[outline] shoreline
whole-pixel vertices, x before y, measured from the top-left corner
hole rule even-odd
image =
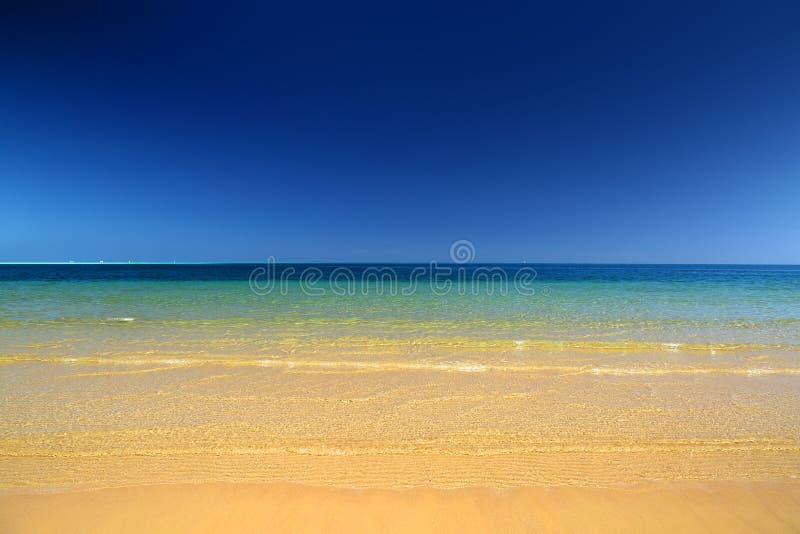
[[[405,490],[423,487],[438,490],[455,490],[470,487],[482,487],[509,490],[525,487],[587,487],[610,488],[648,483],[728,482],[733,483],[800,483],[800,454],[795,450],[734,450],[698,451],[693,446],[671,450],[623,451],[610,452],[599,450],[483,455],[465,455],[422,452],[401,454],[243,454],[226,451],[156,455],[139,451],[116,455],[66,456],[18,456],[0,455],[0,496],[30,493],[100,490],[106,488],[168,484],[272,484],[291,483],[313,487],[339,487],[363,490],[380,489]]]
[[[608,486],[656,481],[794,481],[800,476],[797,374],[605,374],[562,372],[444,372],[438,369],[374,369],[214,365],[148,367],[120,374],[118,367],[99,364],[71,365],[40,362],[18,362],[4,366],[0,379],[4,402],[0,412],[9,430],[0,440],[0,495],[52,488],[83,489],[147,484],[232,482],[266,484],[290,482],[309,486],[402,489],[422,486],[441,490],[469,486],[512,488],[534,486]],[[666,372],[698,360],[678,353],[662,366]],[[586,366],[584,355],[558,353],[563,365]],[[621,355],[619,359],[638,363],[638,355]]]
[[[120,350],[88,360],[17,360],[2,362],[0,413],[8,431],[0,438],[0,532],[207,532],[230,531],[313,532],[394,531],[431,532],[584,532],[800,531],[800,402],[794,353],[706,353],[696,351],[626,352],[544,351],[515,342],[481,343],[353,340],[348,338],[319,345],[315,339],[288,343],[282,350],[217,361],[210,353],[193,360],[181,354],[156,350],[145,356]]]
[[[800,482],[732,481],[672,481],[610,487],[538,486],[498,489],[476,487],[446,490],[423,487],[403,490],[342,488],[281,483],[258,484],[220,483],[145,485],[78,491],[0,496],[0,527],[5,532],[57,531],[62,532],[167,532],[182,531],[205,532],[229,531],[314,532],[390,531],[437,532],[484,532],[492,530],[538,532],[565,531],[647,531],[651,532],[716,530],[730,532],[783,532],[800,530]]]

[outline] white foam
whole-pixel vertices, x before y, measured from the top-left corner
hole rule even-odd
[[[479,364],[457,363],[452,364],[446,364],[439,367],[442,369],[449,370],[453,370],[461,372],[484,372],[488,368],[484,365]]]

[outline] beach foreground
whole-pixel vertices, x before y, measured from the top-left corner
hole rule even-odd
[[[18,310],[4,319],[0,345],[0,532],[391,531],[395,532],[640,531],[788,532],[800,530],[800,373],[796,305],[800,289],[793,273],[740,271],[701,271],[680,284],[661,281],[688,277],[681,271],[636,271],[622,284],[618,270],[583,273],[590,281],[567,282],[548,299],[440,297],[422,292],[400,300],[365,294],[327,300],[297,292],[266,301],[237,280],[151,280],[140,269],[120,280],[94,280],[95,271],[73,281],[50,281],[60,270],[5,283],[5,309]],[[203,267],[169,274],[221,276],[219,270]],[[570,270],[552,273],[559,280]]]
[[[428,346],[425,360],[414,363],[338,361],[328,352],[324,365],[308,361],[286,364],[148,362],[122,363],[6,362],[2,376],[7,394],[2,409],[5,431],[0,442],[0,532],[377,532],[572,532],[703,531],[726,532],[791,532],[800,530],[800,445],[797,441],[797,373],[791,370],[754,372],[764,360],[745,359],[729,367],[683,355],[669,366],[649,367],[644,355],[636,355],[637,366],[605,370],[581,359],[598,356],[559,353],[560,369],[538,356],[538,366],[507,369],[436,363]]]
[[[449,490],[422,488],[407,490],[352,489],[281,484],[212,484],[142,486],[48,494],[8,495],[0,498],[0,528],[5,532],[252,532],[370,532],[393,531],[420,532],[604,532],[689,532],[700,531],[737,532],[791,532],[800,530],[800,483],[683,482],[600,488],[563,486],[502,489],[472,488]]]

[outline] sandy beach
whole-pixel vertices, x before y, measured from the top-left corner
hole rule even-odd
[[[173,359],[98,361],[5,361],[0,379],[7,394],[0,409],[6,425],[0,443],[0,528],[5,532],[248,532],[386,531],[431,532],[613,532],[662,531],[790,532],[800,530],[800,445],[796,437],[798,402],[795,373],[788,360],[727,356],[725,365],[688,353],[672,357],[600,354],[596,351],[524,354],[527,367],[501,361],[513,353],[481,347],[482,365],[438,359],[436,349],[427,346],[418,360],[409,357],[405,346],[402,361],[390,350],[373,349],[369,362],[329,350],[314,360],[261,362],[245,360],[187,362]]]
[[[364,490],[284,484],[211,484],[144,486],[52,494],[4,496],[0,498],[0,528],[5,532],[264,532],[643,532],[797,532],[800,528],[800,483],[716,483],[684,482],[640,485],[614,488],[540,487],[505,489],[470,488],[454,490],[417,489],[409,490]]]
[[[629,286],[618,287],[619,269],[590,271],[609,281],[566,281],[558,300],[418,294],[397,301],[382,294],[322,299],[299,292],[265,301],[238,280],[205,280],[248,267],[194,267],[165,272],[202,280],[151,280],[153,266],[125,281],[92,279],[94,271],[75,281],[7,281],[6,307],[23,311],[3,321],[0,351],[0,532],[377,532],[703,532],[791,532],[800,529],[800,371],[792,295],[782,293],[793,278],[782,272],[698,270],[691,293],[660,280],[685,272],[633,269]],[[621,292],[635,310],[593,305]],[[753,318],[707,319],[734,309]],[[765,317],[763,301],[786,303]],[[571,269],[555,268],[554,277],[571,277]],[[673,310],[660,306],[671,299],[678,303]],[[756,300],[742,305],[741,294]]]

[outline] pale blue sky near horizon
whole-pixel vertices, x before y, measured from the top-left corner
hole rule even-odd
[[[452,242],[464,238],[475,244],[477,262],[519,262],[800,264],[800,4],[788,2],[672,3],[596,2],[567,7],[530,3],[472,6],[463,3],[291,5],[241,2],[218,4],[95,3],[3,5],[0,16],[0,262],[62,261],[261,262],[271,255],[281,262],[445,262]]]

